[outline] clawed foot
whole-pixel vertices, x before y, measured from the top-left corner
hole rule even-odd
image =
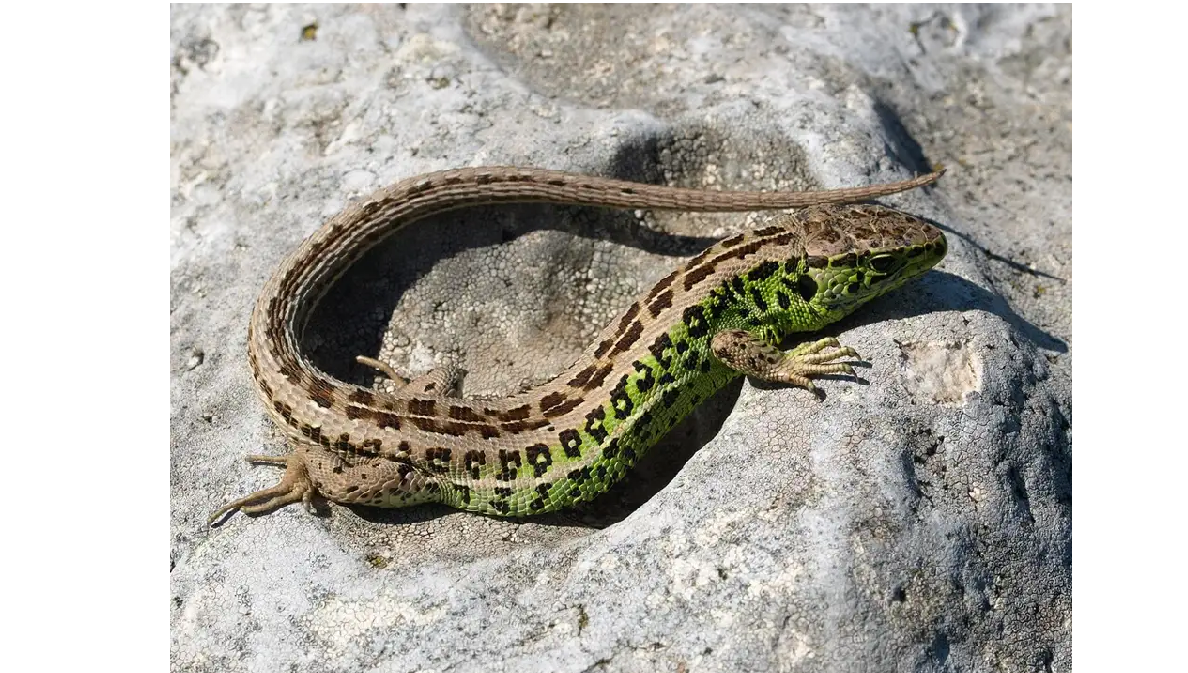
[[[711,342],[711,348],[720,361],[737,371],[762,380],[799,386],[819,395],[820,391],[811,381],[812,377],[830,374],[847,374],[857,378],[851,364],[832,362],[840,358],[847,357],[859,358],[858,353],[848,346],[841,346],[836,338],[824,338],[814,342],[803,344],[786,353],[743,330],[725,330],[716,334]],[[837,349],[824,353],[828,347]]]
[[[313,512],[312,498],[316,490],[313,485],[300,455],[296,452],[285,456],[248,455],[245,460],[254,464],[285,465],[286,470],[282,480],[276,486],[258,491],[224,506],[212,514],[208,520],[209,525],[214,526],[224,515],[237,510],[251,516],[269,513],[280,508],[299,501],[303,502],[308,511]]]
[[[837,363],[832,361],[845,357],[860,359],[859,354],[850,346],[841,346],[837,338],[829,337],[810,343],[802,344],[784,355],[781,370],[784,382],[803,387],[818,395],[820,390],[811,382],[810,377],[831,374],[846,374],[852,376],[857,382],[857,377],[851,363]],[[822,352],[827,348],[836,348],[830,352]]]

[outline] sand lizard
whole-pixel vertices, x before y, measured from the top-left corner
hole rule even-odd
[[[308,509],[315,494],[340,503],[394,507],[431,502],[494,515],[519,516],[555,511],[594,497],[622,478],[644,452],[710,394],[741,374],[816,390],[811,377],[854,371],[838,359],[858,355],[831,338],[809,342],[783,353],[776,347],[789,333],[817,330],[934,266],[946,253],[945,235],[923,220],[880,205],[845,205],[933,183],[943,170],[897,183],[813,192],[714,192],[634,183],[539,169],[484,167],[435,172],[405,179],[345,208],[288,255],[263,289],[249,323],[249,362],[260,395],[275,422],[288,434],[294,450],[285,457],[249,456],[248,461],[285,466],[282,482],[224,506],[209,517],[212,524],[234,509],[257,515],[302,500]],[[721,240],[672,272],[620,313],[571,367],[546,384],[503,399],[478,401],[453,397],[460,370],[443,366],[404,385],[395,395],[342,382],[317,369],[298,349],[299,337],[314,306],[328,288],[358,257],[394,232],[428,216],[463,207],[508,202],[547,202],[622,208],[713,212],[805,208],[768,226]],[[388,366],[361,356],[359,360],[396,376]]]

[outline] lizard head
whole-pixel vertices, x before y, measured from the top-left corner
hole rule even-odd
[[[884,206],[861,205],[810,209],[803,214],[806,232],[805,247],[807,262],[800,284],[801,293],[831,322],[841,319],[863,304],[900,286],[930,269],[944,257],[947,251],[946,239],[940,230],[921,219]]]

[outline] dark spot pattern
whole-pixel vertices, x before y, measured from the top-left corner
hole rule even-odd
[[[539,497],[530,504],[530,507],[535,510],[543,509],[545,505],[545,501],[549,496],[551,484],[543,483],[536,486],[536,492],[538,493]]]
[[[563,392],[555,391],[543,397],[539,403],[539,407],[543,413],[544,412],[551,408],[561,404],[566,400],[566,396]]]
[[[650,301],[668,288],[676,277],[680,272],[680,269],[678,269],[673,271],[668,275],[656,283],[649,292],[644,301]]]
[[[614,365],[613,363],[608,362],[598,369],[583,388],[584,391],[590,391],[595,389],[602,385],[606,378],[613,369]]]
[[[751,287],[751,299],[759,311],[763,312],[767,311],[768,306],[758,287]]]
[[[348,397],[348,400],[353,403],[366,406],[374,405],[376,401],[376,397],[372,392],[359,388],[355,388]]]
[[[585,429],[586,433],[593,437],[596,442],[600,443],[604,441],[608,434],[603,425],[603,421],[605,417],[605,409],[600,405],[587,415]]]
[[[703,280],[714,273],[715,267],[711,264],[707,264],[690,270],[685,275],[683,286],[686,291],[690,290]]]
[[[519,434],[528,431],[539,429],[549,425],[550,421],[542,419],[532,421],[516,421],[502,424],[501,428],[505,431],[511,434]]]
[[[518,469],[521,465],[521,456],[519,450],[514,450],[510,451],[501,449],[499,452],[500,470],[496,475],[496,480],[507,481],[511,481],[517,479]]]
[[[636,320],[614,346],[611,352],[612,357],[613,356],[631,349],[629,348],[637,342],[643,331],[643,324]]]
[[[619,450],[618,445],[618,437],[611,439],[609,443],[602,448],[602,457],[607,460],[612,460],[617,455]]]
[[[682,316],[684,322],[687,328],[689,336],[693,338],[700,338],[704,336],[708,333],[708,325],[706,321],[703,308],[697,304],[686,308]]]
[[[672,341],[667,333],[663,333],[649,346],[649,350],[663,369],[667,369],[671,367],[671,359],[664,356],[664,352],[668,349],[672,347]]]
[[[543,444],[537,444],[524,449],[528,464],[532,466],[534,471],[534,476],[538,478],[544,476],[550,468],[552,463],[552,458],[547,446]]]
[[[441,447],[433,447],[425,449],[425,459],[430,470],[440,474],[448,473],[449,469],[448,465],[452,453],[449,448]]]
[[[680,397],[680,390],[675,387],[664,392],[662,399],[663,402],[666,407],[672,407]]]
[[[650,412],[644,410],[637,418],[634,425],[634,430],[642,436],[646,435],[653,418]]]
[[[568,385],[572,387],[578,387],[585,386],[593,376],[597,369],[597,365],[591,365],[576,374],[573,378],[569,380]]]
[[[753,269],[748,273],[748,279],[753,282],[757,282],[768,278],[775,274],[778,270],[779,264],[773,261],[765,261]]]
[[[857,262],[857,255],[852,251],[831,259],[827,262],[830,267],[853,267]]]
[[[308,391],[310,399],[314,401],[320,408],[331,408],[333,405],[333,395],[332,390],[324,386],[311,385]]]
[[[435,416],[436,401],[431,399],[413,399],[408,402],[408,410],[411,415],[422,416]]]
[[[673,294],[669,289],[658,295],[652,300],[648,302],[648,310],[651,317],[655,318],[665,309],[669,308],[672,304]]]
[[[566,414],[582,404],[583,400],[579,398],[567,400],[556,406],[546,410],[543,413],[546,418],[554,418]]]
[[[479,480],[481,474],[480,470],[482,466],[486,464],[486,456],[484,452],[476,450],[471,450],[466,453],[464,457],[466,471],[468,472],[473,480]]]
[[[563,431],[558,435],[563,449],[567,457],[572,458],[580,458],[581,454],[580,450],[581,442],[580,436],[576,429],[568,429]]]
[[[611,393],[610,399],[613,412],[618,419],[626,419],[634,409],[634,403],[626,391],[628,376],[624,375]]]
[[[595,351],[594,356],[596,358],[603,358],[610,349],[614,342],[615,341],[609,339],[601,341],[598,347]]]
[[[484,410],[489,415],[497,415],[501,421],[515,421],[527,419],[531,412],[531,407],[526,404],[519,407],[503,412],[494,412],[490,410]]]
[[[476,413],[470,407],[458,405],[459,406],[451,406],[448,413],[449,417],[456,420],[471,422],[485,422],[484,418]]]
[[[655,383],[654,375],[652,369],[639,361],[635,361],[632,366],[643,375],[636,381],[636,387],[638,392],[643,393],[652,388]]]
[[[378,427],[382,429],[387,428],[394,430],[399,430],[401,426],[399,417],[394,414],[383,412],[373,412],[372,419]]]
[[[638,315],[640,311],[640,303],[633,303],[626,311],[620,320],[618,327],[616,329],[616,337],[620,337],[626,333],[628,326]]]
[[[815,296],[818,290],[818,286],[815,280],[810,275],[806,274],[798,278],[796,284],[796,289],[801,298],[808,302]]]

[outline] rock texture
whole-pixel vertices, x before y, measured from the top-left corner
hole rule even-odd
[[[177,671],[1014,671],[1071,669],[1071,9],[1064,7],[417,6],[225,7],[174,5],[171,11],[171,662]],[[320,518],[293,506],[265,518],[235,517],[218,530],[207,529],[206,515],[225,501],[274,482],[277,472],[243,463],[245,453],[284,451],[256,397],[246,364],[246,324],[256,293],[280,258],[342,205],[396,179],[430,170],[480,164],[531,165],[705,188],[797,189],[856,185],[903,178],[936,162],[951,168],[937,189],[884,200],[935,220],[949,231],[950,254],[940,268],[833,329],[871,363],[861,381],[827,380],[823,402],[801,391],[739,383],[710,402],[652,453],[639,475],[581,513],[509,522],[432,507],[390,511],[332,507]],[[700,216],[524,206],[465,211],[400,235],[348,273],[315,318],[305,345],[323,368],[351,381],[376,382],[352,357],[376,353],[408,374],[451,360],[468,369],[468,395],[504,394],[547,379],[571,361],[605,320],[686,256],[718,237],[753,226],[757,216]]]

